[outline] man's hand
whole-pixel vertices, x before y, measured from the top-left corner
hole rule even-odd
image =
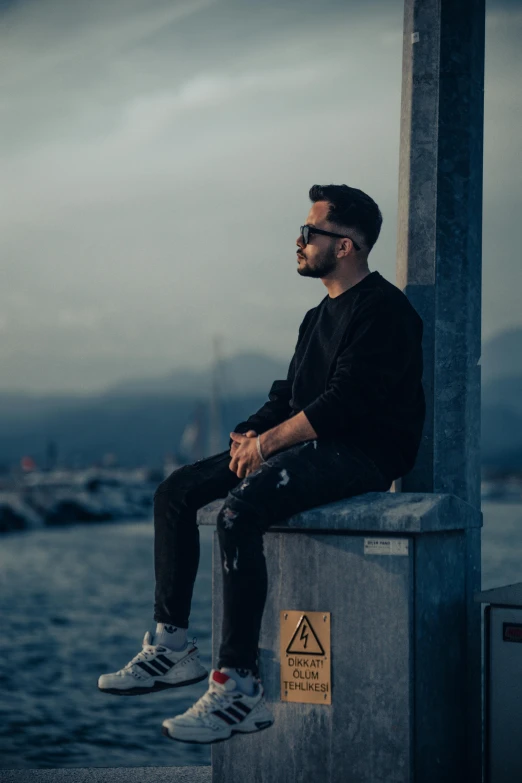
[[[233,441],[230,448],[230,455],[232,458],[235,454],[239,446],[239,442],[235,441]],[[256,438],[257,437],[257,433],[255,430],[251,429],[252,430],[249,430],[245,433],[246,437]]]
[[[257,449],[257,444],[252,440],[258,437],[255,430],[248,430],[244,435],[240,433],[229,433],[234,442],[231,444],[230,453],[232,457],[229,467],[239,478],[243,478],[250,473],[258,469],[261,465],[261,461]]]

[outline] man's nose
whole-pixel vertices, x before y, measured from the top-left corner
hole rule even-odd
[[[296,245],[300,248],[302,249],[304,246],[302,235],[300,235],[296,240]]]

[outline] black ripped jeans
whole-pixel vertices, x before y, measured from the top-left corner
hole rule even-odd
[[[241,480],[229,468],[231,457],[228,450],[177,469],[157,487],[154,497],[155,542],[154,547],[156,581],[154,615],[156,621],[188,629],[192,595],[199,562],[199,533],[197,523],[197,510],[218,498],[226,499],[216,519],[220,546],[224,593],[223,598],[224,609],[222,637],[217,668],[225,666],[251,669],[257,675],[257,655],[261,621],[267,593],[267,576],[262,536],[270,526],[284,524],[284,520],[301,511],[371,491],[387,491],[392,484],[359,448],[337,439],[324,438],[305,441],[274,454],[256,471]]]

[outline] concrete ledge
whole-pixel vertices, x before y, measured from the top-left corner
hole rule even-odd
[[[77,768],[55,769],[30,769],[0,770],[0,783],[211,783],[211,765],[207,766],[150,767],[132,768]]]
[[[459,498],[449,494],[370,492],[311,509],[288,518],[284,524],[270,528],[271,531],[294,529],[303,530],[391,533],[421,533],[482,527],[482,512]],[[225,502],[223,498],[209,504],[198,511],[198,523],[204,525],[215,524],[217,514]]]

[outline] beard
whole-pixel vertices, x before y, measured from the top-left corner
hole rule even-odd
[[[333,247],[329,247],[321,256],[315,258],[312,266],[309,264],[308,259],[303,257],[298,266],[297,271],[299,275],[315,278],[324,278],[337,268],[337,261]]]

